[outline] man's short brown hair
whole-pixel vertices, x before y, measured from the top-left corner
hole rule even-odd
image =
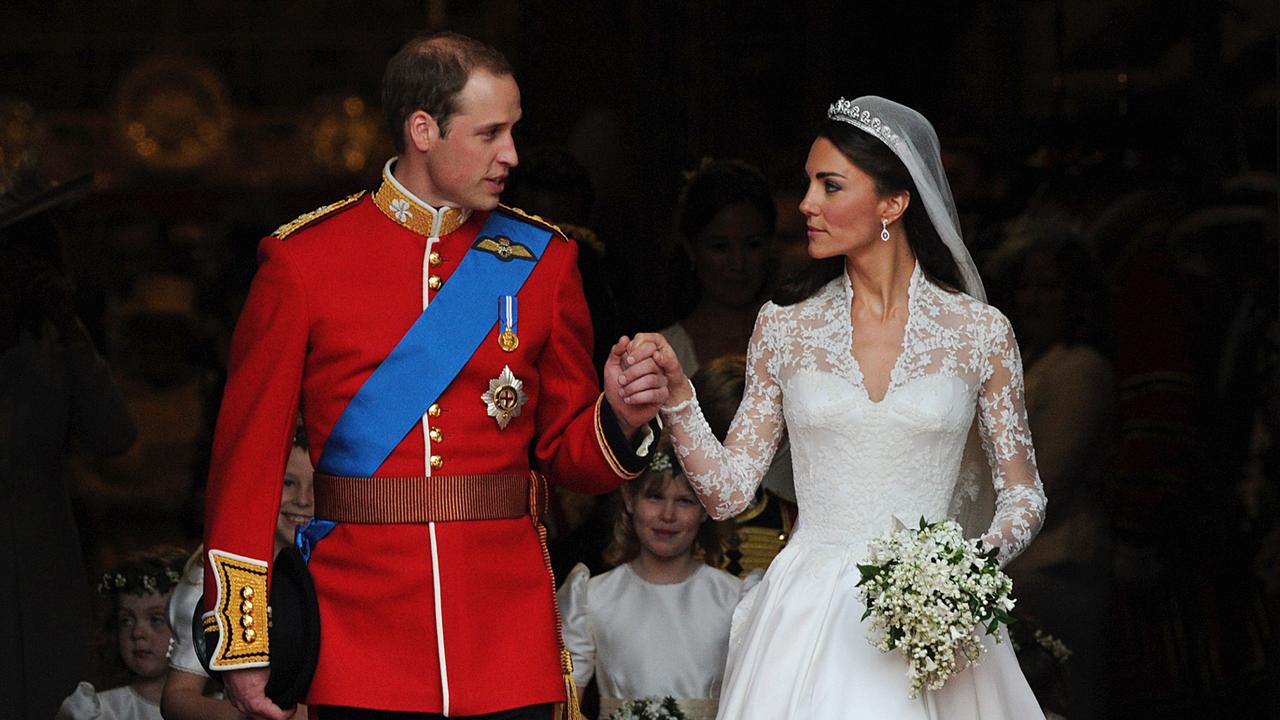
[[[435,119],[442,135],[446,134],[451,117],[457,110],[457,97],[473,71],[480,69],[498,76],[513,76],[512,68],[504,56],[497,49],[461,34],[446,31],[416,38],[406,43],[388,63],[382,82],[382,103],[386,120],[398,153],[405,152],[404,126],[408,116],[421,109]]]

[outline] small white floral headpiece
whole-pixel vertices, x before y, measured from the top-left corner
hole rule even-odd
[[[157,593],[162,594],[167,592],[179,583],[181,579],[181,572],[172,568],[165,568],[146,574],[111,572],[104,573],[96,588],[99,594],[106,595],[122,592],[128,592],[136,594]]]
[[[648,470],[657,473],[667,472],[673,470],[673,463],[670,454],[666,452],[660,451],[655,452],[648,465]]]

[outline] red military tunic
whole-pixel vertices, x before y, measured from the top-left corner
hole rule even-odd
[[[227,384],[215,437],[207,507],[207,594],[224,639],[212,654],[215,670],[267,665],[262,605],[289,439],[300,406],[314,463],[348,402],[448,280],[489,215],[485,212],[433,211],[385,173],[383,185],[374,196],[354,197],[294,222],[260,244],[261,264],[234,336]],[[318,668],[306,702],[313,704],[469,715],[565,699],[553,582],[536,524],[526,518],[385,526],[341,523],[314,547],[309,566],[319,595],[322,635]],[[607,492],[642,469],[644,460],[606,439],[596,375],[590,362],[591,325],[576,265],[576,247],[557,233],[518,293],[518,349],[501,349],[494,329],[449,386],[376,472],[374,477],[528,473],[531,462],[562,484],[583,492]],[[506,366],[522,382],[528,403],[501,429],[480,397]],[[498,298],[474,311],[498,317]]]

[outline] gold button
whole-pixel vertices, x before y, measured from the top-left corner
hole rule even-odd
[[[252,613],[254,606],[252,602],[246,599],[241,605],[241,611],[246,614]]]
[[[242,587],[241,596],[246,599],[251,599],[254,594],[253,588],[249,586]]]
[[[442,467],[443,463],[443,458],[439,455],[430,455],[430,464],[433,469],[438,469]]]
[[[438,290],[442,287],[442,282],[439,276],[431,275],[428,280],[428,287],[432,290]]]
[[[250,644],[254,642],[256,638],[256,632],[252,628],[244,629],[243,636],[245,642]]]
[[[443,438],[442,432],[437,428],[430,428],[429,435],[433,442],[442,442]]]
[[[241,623],[242,627],[247,628],[251,628],[254,623],[254,619],[252,615],[246,614],[241,617]]]
[[[439,405],[434,403],[428,407],[428,415],[432,417],[439,417],[441,413],[441,409]]]
[[[432,251],[429,255],[429,261],[430,265],[435,266],[441,264],[442,260],[440,253]]]

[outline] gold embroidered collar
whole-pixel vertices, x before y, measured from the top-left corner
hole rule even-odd
[[[435,208],[421,200],[405,188],[393,175],[391,171],[397,158],[393,158],[385,164],[383,171],[383,182],[373,196],[376,206],[391,220],[419,234],[429,237],[442,237],[452,232],[466,222],[470,215],[470,210],[449,207]]]

